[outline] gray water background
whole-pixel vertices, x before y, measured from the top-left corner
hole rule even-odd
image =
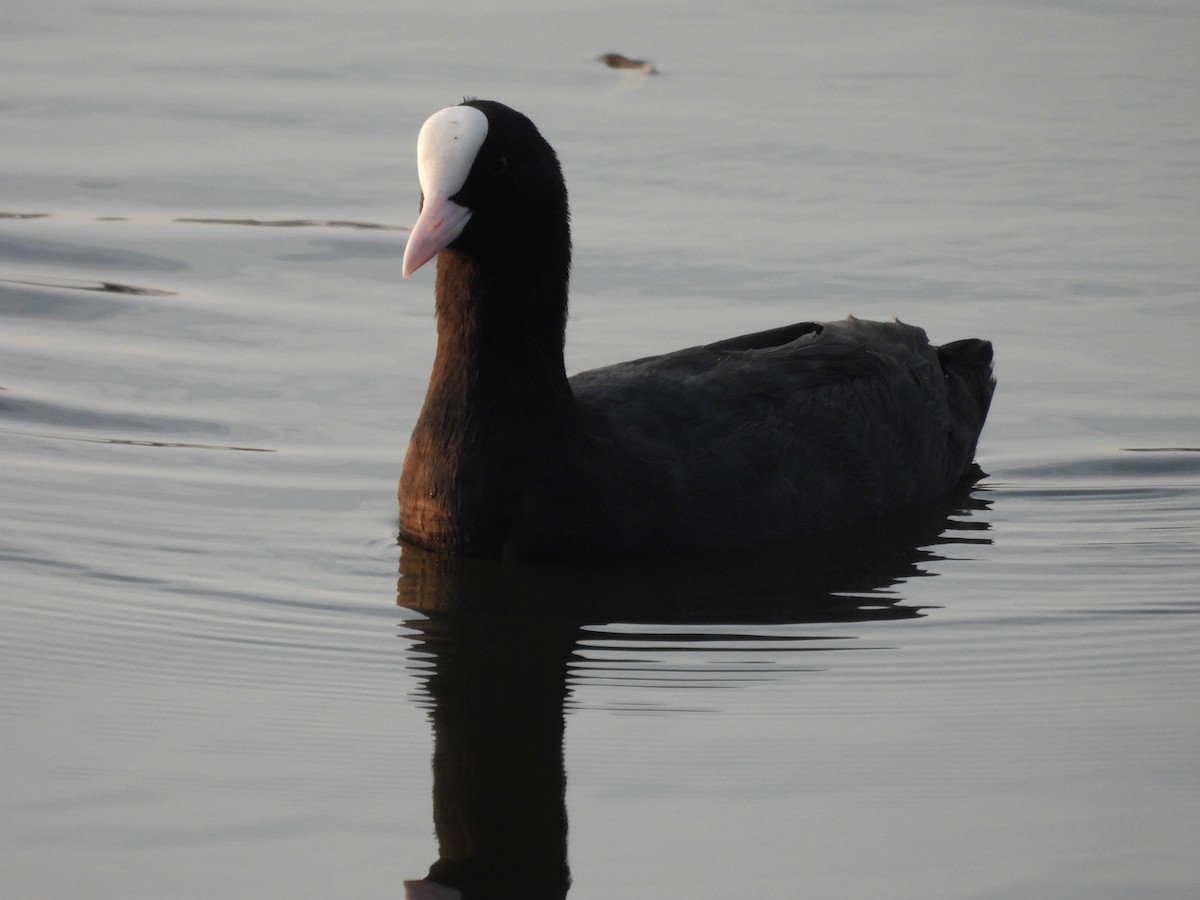
[[[1000,387],[978,458],[989,476],[941,538],[918,541],[919,563],[869,587],[845,582],[860,620],[753,613],[754,574],[733,570],[716,613],[690,621],[614,613],[580,622],[564,677],[571,897],[1192,898],[1200,891],[1199,705],[1200,377],[1200,7],[1191,2],[641,3],[309,3],[69,2],[6,6],[0,24],[0,864],[7,896],[33,898],[397,896],[435,860],[425,618],[396,605],[395,481],[433,357],[432,271],[400,281],[400,254],[417,206],[414,135],[426,115],[469,94],[500,99],[530,114],[560,153],[571,191],[576,254],[567,358],[571,371],[806,318],[895,316],[925,326],[935,341],[980,335],[996,342]],[[593,57],[609,49],[653,59],[656,77],[606,70]]]

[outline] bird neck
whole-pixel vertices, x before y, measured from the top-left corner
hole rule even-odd
[[[560,279],[531,267],[482,265],[450,249],[439,254],[435,292],[438,327],[437,351],[426,406],[432,401],[451,405],[447,411],[464,417],[466,426],[499,415],[528,419],[569,404],[570,398],[563,356],[567,310],[567,285],[565,275]]]
[[[556,275],[539,266],[483,265],[457,251],[445,250],[439,255],[435,293],[438,324],[437,350],[428,392],[409,447],[400,487],[402,535],[425,547],[491,555],[506,536],[525,476],[562,446],[574,425],[575,409],[564,366],[563,351],[567,305],[566,271]]]

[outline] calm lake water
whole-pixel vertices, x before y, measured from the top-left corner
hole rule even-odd
[[[572,898],[1191,898],[1200,894],[1200,703],[1200,29],[1200,7],[1191,2],[759,3],[343,3],[64,0],[9,8],[0,17],[0,459],[0,863],[6,896],[29,898],[393,897],[466,841],[500,857],[484,896],[560,897],[568,860]],[[467,94],[501,99],[531,115],[560,153],[572,192],[576,256],[567,364],[575,370],[807,318],[897,317],[924,325],[936,342],[977,335],[996,342],[1000,386],[978,458],[989,478],[938,509],[843,543],[594,571],[442,562],[395,546],[395,481],[433,357],[432,271],[400,281],[400,255],[417,206],[414,137],[425,116]],[[650,58],[663,70],[653,77],[605,69],[594,56],[612,50]]]

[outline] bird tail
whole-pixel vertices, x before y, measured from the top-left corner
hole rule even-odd
[[[996,383],[993,374],[993,347],[989,341],[978,339],[965,339],[944,344],[938,348],[938,358],[946,379],[958,383],[973,407],[981,429],[989,409]]]
[[[988,413],[996,383],[993,374],[993,348],[989,341],[978,339],[966,339],[945,344],[938,348],[938,357],[946,382],[952,420],[949,437],[952,447],[951,458],[956,460],[959,474],[973,482],[983,475],[973,463],[977,444]]]

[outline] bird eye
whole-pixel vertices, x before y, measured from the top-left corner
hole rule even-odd
[[[493,163],[494,170],[498,172],[507,168],[508,162],[507,158],[503,156],[498,156]]]

